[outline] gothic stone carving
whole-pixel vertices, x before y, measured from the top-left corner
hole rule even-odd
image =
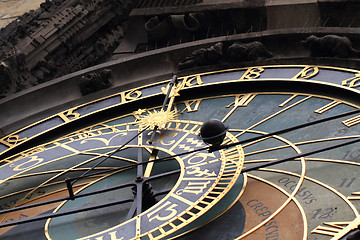
[[[273,55],[266,48],[262,43],[258,41],[253,41],[255,42],[245,43],[236,42],[229,46],[226,51],[227,55],[228,61],[233,62],[250,61],[254,61],[260,59],[271,58]]]
[[[341,58],[356,57],[360,57],[360,52],[352,47],[352,44],[349,38],[335,35],[328,35],[321,37],[319,37],[312,35],[305,39],[302,43],[304,47],[310,50],[312,57],[337,57]]]
[[[149,33],[150,40],[155,41],[169,41],[172,37],[176,36],[181,38],[184,40],[188,39],[189,37],[192,38],[192,33],[199,31],[204,21],[204,14],[199,12],[200,13],[192,13],[186,14],[172,15],[165,17],[155,16],[149,19],[145,24],[145,30]]]
[[[179,63],[179,67],[180,69],[184,69],[198,66],[202,66],[214,64],[218,63],[222,58],[223,54],[223,43],[218,43],[208,48],[203,48],[193,51],[190,56],[186,57],[184,60]]]
[[[0,62],[4,66],[1,70],[0,76],[11,71],[13,79],[7,77],[8,81],[2,85],[7,87],[0,88],[0,96],[5,96],[38,84],[100,63],[109,59],[113,51],[123,37],[126,26],[126,20],[129,13],[137,1],[127,0],[120,1],[116,0],[46,0],[39,9],[25,14],[0,31]],[[1,78],[2,83],[6,78]],[[8,87],[14,85],[15,81],[15,87]]]
[[[81,80],[79,84],[80,90],[83,95],[85,95],[99,91],[108,88],[112,85],[112,83],[110,79],[111,75],[111,70],[109,69],[104,69],[98,72],[90,73],[81,77]]]
[[[214,64],[221,62],[234,62],[251,61],[255,61],[261,59],[270,58],[274,56],[266,48],[262,43],[258,41],[248,43],[244,43],[236,42],[230,45],[230,47],[228,43],[218,43],[208,48],[202,48],[198,50],[193,51],[190,56],[187,56],[184,60],[179,63],[179,68],[184,69],[198,66],[202,66]]]

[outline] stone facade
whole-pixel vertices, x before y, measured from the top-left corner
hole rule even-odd
[[[4,27],[11,22],[24,13],[39,8],[41,3],[44,1],[42,0],[1,0],[0,3],[0,28]]]

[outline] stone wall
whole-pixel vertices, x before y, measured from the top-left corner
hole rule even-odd
[[[6,25],[14,20],[18,17],[22,15],[22,14],[31,10],[34,10],[40,7],[40,4],[45,0],[0,0],[0,28],[2,28],[6,26]]]

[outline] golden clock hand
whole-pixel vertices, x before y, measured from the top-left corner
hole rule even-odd
[[[146,168],[145,172],[144,173],[144,177],[149,177],[151,175],[151,171],[154,164],[154,162],[153,162],[156,158],[159,151],[158,149],[153,149],[151,153],[151,155],[149,159],[150,162],[149,163]]]
[[[143,164],[138,165],[138,175],[136,181],[136,196],[134,201],[127,216],[127,219],[132,217],[135,206],[136,203],[136,211],[137,215],[141,214],[142,210],[143,200],[143,192],[144,184],[143,177],[149,177],[151,173],[153,166],[154,162],[151,162],[156,159],[158,153],[158,149],[152,149],[151,156],[146,167],[144,175],[142,165]],[[175,98],[176,93],[170,98],[170,96],[173,91],[173,87],[177,82],[177,76],[178,75],[174,74],[171,81],[168,86],[168,90],[163,103],[161,110],[165,111],[167,103],[168,105],[166,112],[170,112]],[[160,126],[156,125],[155,126],[148,142],[152,144],[156,135],[156,132]],[[139,153],[138,160],[139,158],[138,164],[143,162]],[[150,188],[150,184],[146,183],[148,188]],[[152,201],[156,201],[153,198]]]
[[[169,112],[170,112],[174,101],[175,97],[176,94],[172,94],[174,95],[170,97],[170,96],[173,91],[173,88],[174,86],[177,82],[177,76],[178,75],[174,74],[171,81],[168,86],[167,92],[161,109],[163,111],[165,111],[166,106],[168,104],[168,107],[166,111]],[[159,127],[158,125],[155,125],[154,129],[149,141],[149,144],[152,144],[154,141],[154,137],[155,139],[156,132]],[[169,97],[170,99],[170,103],[169,101]]]

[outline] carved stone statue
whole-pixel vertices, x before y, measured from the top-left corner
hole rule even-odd
[[[145,24],[145,29],[148,33],[151,40],[154,41],[169,41],[172,37],[176,36],[185,39],[190,34],[192,37],[192,33],[197,32],[200,28],[203,22],[204,14],[202,13],[187,13],[189,14],[170,15],[166,17],[156,16],[149,19]]]
[[[255,42],[245,43],[236,42],[229,46],[226,51],[226,56],[228,60],[229,61],[233,61],[237,62],[242,61],[254,61],[260,59],[270,58],[273,56],[266,48],[262,43],[258,41],[253,41]]]
[[[111,70],[109,69],[104,69],[99,72],[90,73],[81,77],[81,80],[79,84],[80,90],[83,95],[85,95],[99,91],[108,88],[112,85],[112,83],[110,79],[111,75]]]
[[[216,43],[216,44],[208,48],[203,48],[193,51],[190,56],[186,57],[183,61],[179,63],[179,68],[182,69],[199,66],[202,66],[209,65],[217,63],[222,59],[223,53],[223,44],[221,43]]]
[[[14,80],[8,65],[4,62],[1,62],[0,65],[0,99],[7,96],[8,95],[14,93],[16,89],[15,82],[15,80]]]
[[[335,35],[328,35],[321,37],[319,37],[312,35],[305,39],[302,43],[304,47],[310,50],[312,57],[336,57],[340,58],[355,57],[360,57],[360,52],[352,47],[352,44],[349,38]]]
[[[268,51],[262,43],[258,41],[253,41],[255,42],[245,43],[236,42],[230,45],[223,43],[218,43],[208,48],[203,48],[193,51],[190,56],[187,56],[184,60],[179,63],[179,68],[182,69],[194,67],[199,66],[204,66],[214,64],[221,62],[232,62],[251,61],[255,61],[260,59],[264,59],[273,57],[272,53]]]

